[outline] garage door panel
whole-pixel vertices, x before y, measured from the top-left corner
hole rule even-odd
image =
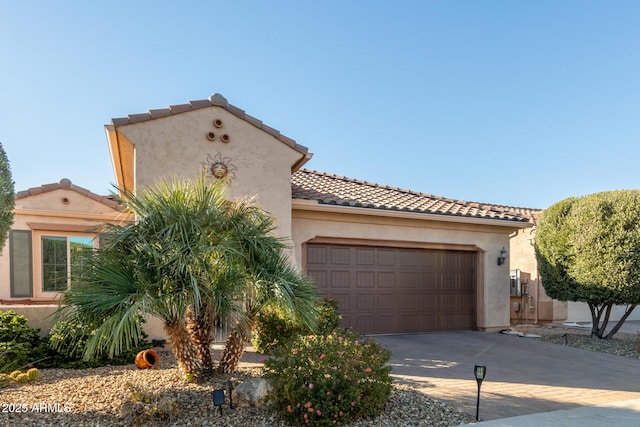
[[[417,312],[422,305],[421,303],[420,296],[416,298],[416,295],[410,294],[411,295],[402,294],[398,295],[396,299],[398,306],[403,307],[403,309],[409,311],[413,312]]]
[[[459,288],[458,283],[457,277],[458,277],[456,273],[451,272],[447,272],[442,274],[440,278],[440,288],[445,292],[449,290],[455,290]]]
[[[419,295],[420,307],[421,310],[427,312],[432,312],[438,310],[439,305],[439,301],[437,297],[432,295]]]
[[[421,278],[420,287],[424,289],[436,289],[438,286],[438,280],[437,276],[435,272],[422,272],[421,274]]]
[[[461,276],[459,279],[460,285],[460,289],[462,290],[466,290],[469,292],[473,292],[473,291],[475,287],[474,285],[474,281],[472,277],[465,275],[466,276]]]
[[[347,265],[351,264],[350,249],[348,248],[344,248],[332,247],[330,253],[331,251],[331,263],[334,265]]]
[[[434,332],[440,330],[438,316],[435,314],[424,314],[419,317],[419,326],[420,332]]]
[[[458,305],[464,309],[467,310],[472,310],[474,305],[474,298],[473,294],[468,293],[470,294],[466,294],[458,295],[459,300]]]
[[[330,248],[319,246],[307,246],[307,260],[308,264],[313,264],[326,265],[328,258],[327,254]]]
[[[458,307],[458,299],[456,295],[442,295],[440,301],[440,308],[443,310],[451,310],[455,311]]]
[[[329,286],[331,288],[351,288],[350,271],[331,271],[330,275],[331,279]]]
[[[368,288],[372,289],[375,288],[375,273],[372,271],[356,271],[356,288],[362,289],[364,288]]]
[[[375,250],[370,248],[356,248],[356,265],[360,266],[365,265],[370,266],[375,265]]]
[[[395,251],[391,249],[390,250],[384,249],[377,249],[377,265],[384,266],[395,266]]]
[[[387,271],[382,271],[377,273],[377,288],[396,288],[396,273],[392,271],[391,272]]]
[[[376,309],[381,311],[388,310],[394,310],[394,311],[399,309],[398,304],[398,299],[396,294],[390,293],[378,293],[376,296]],[[404,306],[399,306],[402,307],[404,310]]]
[[[401,288],[418,288],[420,283],[420,273],[415,271],[410,272],[403,272],[399,273],[400,285]]]
[[[398,250],[398,259],[397,266],[402,267],[414,267],[422,265],[422,257],[420,252],[416,251]]]
[[[307,244],[307,271],[314,280],[322,294],[335,298],[339,303],[339,311],[342,316],[342,326],[354,328],[363,333],[398,333],[429,332],[443,330],[473,330],[475,316],[476,254],[472,252],[319,244]]]
[[[359,312],[365,311],[369,312],[373,312],[375,309],[375,296],[372,294],[366,293],[357,293],[354,297],[356,302],[355,309]]]
[[[379,314],[375,316],[376,322],[375,327],[371,333],[393,333],[399,328],[397,315],[393,314]]]
[[[420,324],[416,320],[415,316],[403,315],[398,317],[398,329],[405,331],[405,333],[414,333],[421,332]]]
[[[358,315],[351,317],[355,320],[352,325],[353,328],[363,333],[373,333],[370,331],[376,331],[375,319],[374,315],[367,314],[365,315]]]

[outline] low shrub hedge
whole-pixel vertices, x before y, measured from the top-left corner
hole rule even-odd
[[[0,373],[8,373],[31,366],[36,366],[40,368],[81,368],[96,367],[108,365],[121,365],[134,363],[135,355],[140,351],[151,347],[147,343],[112,358],[104,357],[88,361],[82,360],[87,341],[97,327],[85,324],[78,319],[56,322],[49,333],[44,338],[39,338],[39,330],[28,326],[28,319],[12,310],[0,311]],[[143,342],[148,338],[144,335],[139,338]]]

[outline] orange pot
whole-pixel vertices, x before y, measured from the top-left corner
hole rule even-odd
[[[159,355],[153,349],[144,350],[139,352],[136,356],[135,361],[135,365],[140,369],[145,369],[154,368],[158,366],[159,362]]]

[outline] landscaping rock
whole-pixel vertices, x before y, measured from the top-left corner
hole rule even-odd
[[[266,404],[264,399],[271,388],[270,384],[262,378],[253,378],[245,381],[233,390],[232,395],[234,403],[241,407],[253,406],[256,407],[261,407]]]

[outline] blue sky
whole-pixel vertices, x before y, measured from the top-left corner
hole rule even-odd
[[[66,178],[101,195],[111,192],[114,177],[103,127],[110,119],[204,98],[218,91],[234,104],[310,149],[314,155],[307,168],[462,200],[544,208],[564,198],[613,189],[640,188],[640,24],[640,1],[455,1],[171,1],[5,1],[0,2],[0,140],[10,160],[16,191]]]

